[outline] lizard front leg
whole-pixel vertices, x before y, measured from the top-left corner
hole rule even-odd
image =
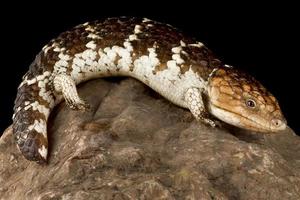
[[[74,81],[71,76],[64,74],[59,74],[55,76],[53,82],[55,91],[59,93],[62,93],[67,104],[71,109],[78,110],[87,110],[91,107],[85,101],[80,98],[77,91],[75,82]]]
[[[196,119],[205,123],[205,124],[209,124],[210,126],[215,127],[216,125],[214,121],[208,118],[207,119],[208,112],[207,114],[202,96],[202,93],[204,91],[198,88],[189,88],[185,94],[185,101],[189,109]]]

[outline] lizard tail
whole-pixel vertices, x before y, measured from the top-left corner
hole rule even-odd
[[[46,163],[47,159],[48,150],[47,127],[47,121],[51,110],[53,109],[55,97],[54,96],[49,88],[49,80],[47,76],[39,76],[40,78],[35,77],[29,81],[27,75],[24,79],[20,86],[19,85],[17,96],[15,102],[13,120],[13,131],[15,139],[19,149],[26,159],[40,163]]]

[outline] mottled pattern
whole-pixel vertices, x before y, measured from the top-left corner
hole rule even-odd
[[[96,21],[83,24],[61,34],[44,47],[26,73],[19,87],[14,109],[13,126],[17,144],[24,155],[27,159],[42,162],[46,160],[48,146],[46,125],[49,114],[55,105],[60,102],[63,96],[71,108],[86,107],[82,100],[78,97],[75,85],[83,81],[98,77],[118,75],[127,75],[137,78],[157,91],[176,104],[187,107],[182,98],[178,98],[191,86],[204,87],[204,84],[213,68],[220,65],[220,61],[213,57],[210,51],[200,43],[185,36],[173,27],[146,19],[126,18],[113,18],[102,21]],[[178,91],[168,95],[169,90]]]
[[[72,29],[61,34],[44,47],[30,67],[19,87],[14,109],[13,124],[14,133],[19,148],[27,159],[44,163],[47,159],[48,148],[47,131],[47,121],[51,110],[64,98],[71,109],[85,109],[89,106],[77,94],[76,85],[89,79],[108,76],[128,76],[138,79],[162,95],[171,102],[185,108],[189,108],[196,118],[214,126],[212,121],[203,116],[207,113],[205,103],[211,103],[202,101],[202,95],[208,95],[207,100],[211,99],[208,91],[209,81],[217,74],[213,73],[224,65],[202,44],[191,38],[185,36],[179,31],[171,26],[146,19],[120,17],[86,23],[77,26]],[[249,78],[250,84],[253,80]],[[187,94],[187,90],[192,92]]]

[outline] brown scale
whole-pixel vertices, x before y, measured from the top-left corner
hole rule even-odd
[[[213,87],[218,88],[220,93],[223,98],[220,98],[220,100],[224,99],[224,105],[232,106],[236,106],[241,104],[245,101],[241,101],[241,99],[254,98],[259,105],[261,109],[267,107],[268,112],[274,112],[275,115],[280,116],[282,115],[280,109],[279,105],[274,96],[261,85],[257,80],[245,73],[232,68],[222,68],[217,70],[213,77],[211,82]],[[227,101],[230,97],[231,101]]]
[[[205,47],[198,48],[198,47],[191,46],[187,46],[182,49],[188,54],[188,63],[192,70],[195,72],[205,80],[207,80],[213,69],[214,69],[223,65],[222,64],[220,60],[216,59],[210,50]]]

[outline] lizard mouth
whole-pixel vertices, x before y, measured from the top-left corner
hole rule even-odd
[[[250,114],[248,115],[243,115],[239,113],[235,112],[219,106],[212,104],[210,107],[211,114],[218,118],[219,119],[229,124],[242,128],[254,131],[262,132],[267,133],[273,133],[282,130],[286,129],[286,125],[285,120],[276,119],[274,120],[265,120],[267,119],[260,120],[256,120],[252,118]]]

